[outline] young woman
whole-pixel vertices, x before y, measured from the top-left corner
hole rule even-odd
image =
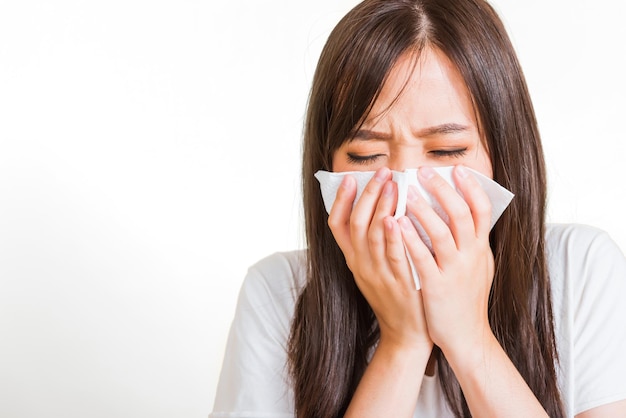
[[[521,70],[502,24],[493,9],[482,0],[365,0],[345,16],[332,32],[320,57],[311,92],[304,137],[303,177],[307,251],[271,255],[251,268],[241,290],[236,316],[232,325],[212,417],[575,417],[626,417],[626,303],[626,259],[606,234],[588,226],[544,224],[546,189],[545,168],[535,116]],[[407,217],[393,218],[399,193],[389,171],[419,167],[418,180],[445,210],[450,222],[444,222],[414,188],[409,188],[406,210],[420,222],[433,244],[427,247]],[[315,175],[316,171],[377,171],[355,203],[356,181],[347,174],[327,215]],[[485,174],[515,194],[514,200],[490,231],[491,202],[467,168]],[[454,166],[454,189],[431,167]],[[421,281],[421,290],[415,289],[409,257]]]

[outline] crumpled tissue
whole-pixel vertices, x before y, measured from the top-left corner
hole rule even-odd
[[[398,199],[394,217],[397,219],[405,215],[413,222],[420,237],[432,252],[432,245],[430,239],[417,219],[411,214],[406,212],[407,192],[410,185],[415,186],[421,195],[431,206],[438,215],[448,224],[450,219],[436,200],[426,191],[417,178],[417,169],[407,169],[403,171],[392,171],[392,180],[397,184],[398,192]],[[338,189],[345,175],[350,175],[355,178],[357,185],[357,193],[354,203],[358,200],[365,187],[374,175],[374,171],[331,172],[320,170],[314,174],[319,182],[326,211],[329,213],[335,200]],[[512,193],[491,179],[472,169],[466,168],[475,178],[485,191],[492,204],[491,223],[491,229],[514,197]],[[454,167],[448,166],[446,167],[433,167],[435,171],[461,194],[454,184],[452,173]],[[420,289],[419,280],[410,256],[408,257],[417,289]]]

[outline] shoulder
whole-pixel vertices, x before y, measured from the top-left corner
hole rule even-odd
[[[306,282],[306,254],[305,250],[285,252],[276,252],[258,261],[249,267],[240,290],[237,305],[235,321],[260,325],[276,339],[285,340],[288,334],[296,302]]]
[[[241,287],[234,318],[231,325],[220,376],[212,417],[246,417],[255,416],[278,417],[293,416],[292,397],[287,370],[287,350],[291,319],[293,315],[295,304],[306,281],[306,251],[301,251],[273,253],[250,266]]]
[[[292,285],[301,285],[301,280],[306,268],[306,250],[295,250],[286,252],[276,252],[261,259],[249,267],[249,272],[259,274],[264,277],[276,281],[280,278],[290,281]]]
[[[552,291],[555,298],[555,304],[591,302],[600,298],[617,298],[622,290],[626,293],[626,259],[620,249],[607,232],[591,226],[576,224],[549,224],[546,229],[546,248],[549,272],[552,284]]]
[[[607,232],[594,227],[576,224],[553,224],[546,227],[546,246],[552,294],[554,322],[557,341],[563,396],[571,415],[599,406],[626,398],[626,380],[622,379],[626,372],[626,357],[622,355],[626,349],[626,333],[622,324],[626,316],[626,258]]]
[[[297,300],[306,282],[306,251],[300,251],[280,252],[274,253],[258,261],[249,267],[240,289],[235,316],[235,326],[250,328],[250,324],[264,331],[266,337],[274,341],[280,341],[284,345],[289,333],[290,325]],[[242,336],[242,338],[263,337],[258,331]]]
[[[576,280],[587,279],[599,279],[599,273],[605,273],[610,277],[614,278],[623,274],[626,267],[626,260],[621,250],[606,231],[591,226],[579,224],[548,224],[546,228],[546,249],[550,274],[554,280],[564,275]]]
[[[286,252],[276,252],[258,261],[249,267],[240,292],[240,298],[245,297],[250,304],[255,305],[282,301],[282,304],[293,305],[297,299],[306,282],[306,250],[301,250]]]
[[[586,245],[592,245],[596,246],[611,247],[621,254],[617,246],[606,231],[592,226],[580,224],[546,224],[546,240],[549,251],[564,251],[570,253],[579,253],[587,251]]]

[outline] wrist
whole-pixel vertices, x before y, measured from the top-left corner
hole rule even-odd
[[[461,344],[440,347],[442,351],[455,373],[472,373],[485,367],[490,358],[498,351],[504,351],[495,336],[489,327],[483,332],[472,339],[466,340]]]
[[[391,362],[398,362],[405,365],[409,362],[418,365],[422,363],[425,366],[432,351],[433,347],[433,343],[429,341],[406,343],[402,343],[381,337],[381,338],[376,348],[375,355]]]

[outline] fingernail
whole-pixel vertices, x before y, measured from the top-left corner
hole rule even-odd
[[[463,166],[462,165],[458,165],[456,168],[458,175],[462,178],[467,178],[469,174],[468,170]]]
[[[351,184],[351,179],[349,175],[346,175],[342,180],[340,187],[344,189],[349,189]]]
[[[402,229],[406,230],[410,230],[410,229],[412,226],[412,224],[408,217],[404,216],[398,220],[398,222]]]
[[[414,201],[418,199],[419,197],[419,193],[414,185],[409,185],[407,192],[407,200],[412,201]]]
[[[422,178],[426,180],[428,180],[432,178],[435,174],[435,172],[433,168],[426,166],[424,166],[419,169],[419,173]]]
[[[375,177],[377,181],[382,182],[387,180],[389,172],[389,169],[385,167],[379,169],[376,174]]]

